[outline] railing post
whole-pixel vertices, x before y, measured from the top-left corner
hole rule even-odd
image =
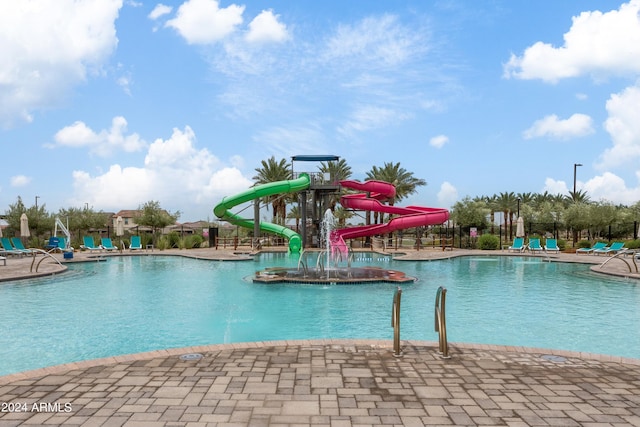
[[[435,305],[435,330],[439,335],[439,352],[441,353],[441,357],[446,359],[450,358],[448,351],[448,345],[446,331],[446,317],[445,312],[446,294],[447,290],[443,287],[439,287],[436,294]]]
[[[400,346],[400,310],[402,290],[399,286],[394,294],[393,300],[391,325],[394,329],[394,350],[393,357],[402,357],[402,352]]]

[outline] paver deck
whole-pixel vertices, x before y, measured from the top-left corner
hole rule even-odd
[[[150,427],[207,426],[314,426],[338,427],[361,426],[640,426],[640,361],[599,360],[572,353],[541,353],[531,349],[512,349],[504,347],[451,345],[451,359],[441,359],[434,343],[403,342],[403,357],[395,358],[388,342],[323,340],[219,345],[145,354],[124,358],[67,365],[33,373],[0,378],[0,394],[5,412],[0,413],[0,427],[53,425]],[[184,360],[183,354],[204,356],[198,360]]]
[[[403,342],[403,357],[393,357],[392,341],[320,340],[216,345],[169,350],[74,363],[0,377],[0,427],[24,426],[185,427],[223,426],[315,426],[338,427],[373,426],[598,426],[640,426],[640,360],[540,349],[450,343],[450,359],[441,359],[435,342]],[[27,260],[9,259],[7,268],[0,266],[0,278],[31,276]],[[49,274],[60,270],[58,264],[43,264],[41,272]],[[411,257],[432,257],[441,255],[424,251]],[[624,262],[613,267],[625,270]]]

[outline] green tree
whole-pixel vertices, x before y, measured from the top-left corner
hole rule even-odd
[[[384,164],[381,168],[374,166],[366,175],[366,180],[379,180],[391,183],[395,186],[396,192],[395,197],[388,200],[388,204],[392,206],[410,195],[415,193],[418,187],[428,185],[424,179],[414,177],[413,173],[400,166],[400,163],[389,163]]]
[[[589,225],[589,205],[586,203],[581,203],[577,202],[571,204],[565,211],[565,217],[566,225],[573,230],[573,242],[574,248],[578,238],[579,231],[586,229]]]
[[[487,217],[490,211],[485,201],[473,199],[467,196],[454,204],[451,210],[451,219],[458,225],[464,228],[475,227],[482,229],[487,228]]]
[[[330,178],[330,183],[336,183],[342,180],[345,180],[350,178],[352,174],[351,167],[347,163],[345,159],[341,159],[338,161],[321,162],[318,170],[322,173],[328,173]]]
[[[509,229],[509,238],[511,239],[513,235],[512,231],[513,227],[513,220],[514,212],[517,208],[517,198],[514,192],[501,192],[496,198],[496,203],[499,210],[503,213],[505,233]]]
[[[158,230],[162,229],[170,225],[175,224],[180,215],[179,211],[172,214],[161,208],[159,201],[149,201],[138,208],[140,212],[135,218],[135,222],[140,225],[151,227],[154,233]]]
[[[273,156],[267,160],[261,160],[262,167],[254,169],[257,173],[252,179],[258,184],[263,184],[280,181],[288,180],[292,179],[292,171],[285,158],[278,161]],[[273,214],[273,223],[277,223],[284,224],[286,216],[286,205],[294,200],[290,195],[278,194],[265,198],[265,203],[271,203]]]
[[[5,230],[5,233],[9,236],[14,236],[19,235],[20,229],[20,218],[22,213],[26,213],[27,209],[19,195],[15,204],[10,204],[8,209],[5,212],[5,220],[7,221],[8,225]]]

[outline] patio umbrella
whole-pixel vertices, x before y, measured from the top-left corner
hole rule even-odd
[[[524,225],[524,221],[522,217],[518,217],[516,227],[516,237],[524,237],[525,235]]]
[[[28,220],[26,213],[23,213],[20,218],[20,233],[21,237],[29,237],[30,235]]]
[[[124,222],[122,217],[120,216],[118,216],[116,222],[116,235],[119,236],[123,236],[124,234]]]

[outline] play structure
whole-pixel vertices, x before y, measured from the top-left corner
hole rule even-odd
[[[378,212],[385,214],[398,215],[385,223],[369,225],[348,227],[332,231],[331,242],[332,248],[342,253],[348,253],[345,239],[349,239],[386,234],[399,230],[445,223],[450,216],[447,209],[415,206],[399,207],[387,205],[382,202],[393,198],[396,193],[395,186],[387,182],[372,180],[363,182],[348,180],[340,181],[341,187],[361,191],[361,193],[343,195],[340,199],[340,204],[347,209]]]
[[[298,252],[302,249],[321,245],[320,238],[320,227],[325,211],[331,208],[343,188],[359,192],[344,194],[340,197],[340,203],[344,208],[361,211],[372,211],[396,216],[386,223],[347,227],[331,231],[330,242],[333,251],[347,253],[348,248],[345,240],[390,233],[399,230],[445,223],[449,217],[449,212],[445,209],[414,206],[399,207],[382,203],[395,197],[395,187],[387,182],[373,180],[362,182],[350,180],[335,181],[329,176],[319,173],[305,172],[297,174],[293,172],[294,179],[269,183],[255,186],[237,195],[225,197],[214,209],[214,214],[220,219],[235,225],[253,229],[256,236],[261,232],[272,233],[288,240],[290,252]],[[288,227],[259,220],[259,199],[269,196],[285,195],[289,193],[298,193],[299,212],[301,213],[300,232],[296,232]],[[233,208],[248,202],[254,202],[254,218],[250,219],[231,212]],[[339,156],[292,156],[292,170],[294,161],[318,162],[339,160]]]

